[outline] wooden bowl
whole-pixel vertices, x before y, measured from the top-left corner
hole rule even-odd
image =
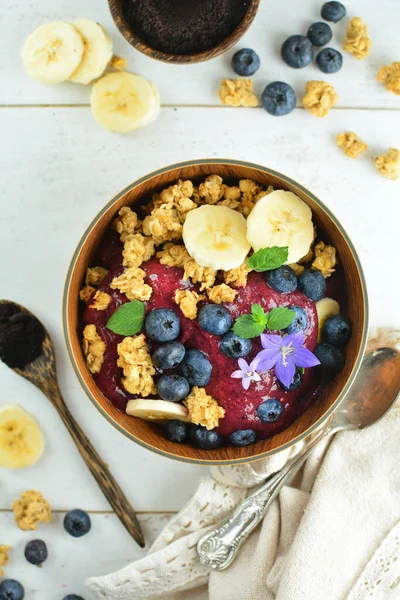
[[[79,380],[90,399],[108,421],[127,437],[141,445],[162,455],[188,462],[208,464],[233,464],[257,460],[277,452],[294,444],[320,426],[337,407],[349,390],[360,366],[366,345],[368,313],[366,286],[361,266],[355,250],[348,236],[336,218],[320,200],[298,183],[279,173],[255,164],[232,160],[206,159],[172,165],[149,174],[128,186],[118,194],[102,209],[89,226],[80,241],[71,261],[66,280],[63,303],[63,321],[67,347],[72,364]],[[81,329],[79,321],[80,309],[78,295],[84,281],[86,267],[90,266],[97,247],[119,209],[126,205],[133,206],[145,198],[151,198],[153,192],[164,188],[179,179],[195,179],[204,177],[214,173],[226,179],[236,179],[249,178],[265,186],[269,185],[294,192],[308,204],[313,212],[313,220],[338,251],[346,282],[348,298],[347,303],[347,313],[353,325],[352,337],[346,349],[345,367],[339,375],[325,386],[321,396],[314,405],[287,429],[271,438],[243,448],[225,447],[216,450],[206,451],[184,444],[177,444],[167,440],[157,425],[127,415],[117,410],[100,392],[87,368],[81,346]]]
[[[208,50],[192,54],[171,54],[160,51],[151,47],[142,39],[132,32],[128,24],[123,15],[122,6],[122,0],[108,0],[110,11],[114,21],[117,27],[126,40],[134,47],[145,55],[157,60],[172,63],[176,63],[189,64],[201,62],[211,59],[225,52],[238,42],[249,28],[255,17],[259,7],[260,0],[250,0],[247,11],[243,19],[232,33],[215,47]]]

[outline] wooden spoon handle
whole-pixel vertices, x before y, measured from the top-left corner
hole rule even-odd
[[[145,546],[144,536],[134,511],[126,497],[105,463],[99,455],[68,409],[58,388],[51,390],[51,398],[49,398],[59,413],[62,419],[69,431],[80,453],[107,499],[118,517],[129,533],[141,547]]]

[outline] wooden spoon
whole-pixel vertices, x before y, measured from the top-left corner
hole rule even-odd
[[[27,365],[23,369],[17,368],[12,369],[17,373],[32,383],[44,393],[58,412],[71,435],[81,455],[116,514],[127,530],[140,546],[144,547],[145,543],[142,531],[134,511],[106,464],[100,457],[68,409],[60,392],[57,379],[55,356],[53,344],[47,330],[43,327],[45,331],[45,337],[42,347],[42,352],[37,359]],[[26,308],[16,303],[5,300],[0,300],[0,304],[12,304],[24,313],[33,316]]]

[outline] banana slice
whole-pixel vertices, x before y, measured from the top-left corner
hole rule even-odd
[[[311,208],[291,191],[277,190],[260,199],[251,212],[247,220],[247,239],[255,251],[263,248],[275,246],[281,247],[286,246],[290,249],[287,264],[295,263],[307,254],[314,237]]]
[[[188,415],[188,410],[182,405],[167,401],[155,399],[137,399],[135,400],[130,400],[127,405],[126,412],[128,415],[151,421],[163,421],[175,419],[186,422],[190,422]]]
[[[34,31],[27,39],[22,50],[22,58],[25,69],[32,78],[46,83],[55,84],[66,81],[75,72],[82,60],[84,52],[84,43],[80,34],[71,24],[60,21],[44,24]]]
[[[98,123],[106,129],[115,132],[126,133],[147,125],[155,119],[159,111],[160,101],[158,93],[153,84],[146,79],[136,74],[123,72],[109,74],[103,77],[93,85],[91,99],[91,106],[93,114]]]
[[[250,245],[246,237],[246,219],[238,212],[225,206],[204,205],[189,212],[183,226],[183,239],[187,250],[200,266],[226,270],[238,267],[242,264],[250,249]]]
[[[82,18],[73,22],[73,26],[77,29],[83,40],[84,44],[84,50],[82,60],[80,64],[73,74],[69,78],[70,81],[81,84],[86,85],[95,79],[99,78],[104,72],[113,55],[113,47],[112,40],[102,26],[95,22],[86,18]]]
[[[316,302],[316,307],[318,318],[318,343],[321,339],[321,335],[322,329],[326,320],[331,316],[336,315],[340,313],[340,307],[339,303],[335,300],[331,298],[326,297]]]
[[[11,469],[17,469],[26,467],[35,464],[40,458],[44,449],[44,441],[43,436],[38,424],[31,415],[15,404],[9,404],[0,406],[0,466]]]

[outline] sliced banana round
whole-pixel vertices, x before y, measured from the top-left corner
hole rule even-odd
[[[307,254],[314,237],[314,232],[312,220],[312,212],[306,203],[292,192],[281,190],[277,190],[260,199],[251,212],[247,220],[247,239],[255,251],[263,248],[275,246],[282,247],[288,247],[289,253],[287,264],[295,263]]]
[[[80,34],[72,25],[61,21],[43,24],[28,37],[22,49],[22,58],[25,69],[32,78],[50,84],[56,84],[68,80],[81,63],[84,52],[84,43]]]
[[[200,266],[226,270],[238,267],[242,264],[250,249],[250,245],[246,236],[246,219],[238,212],[225,206],[204,205],[189,212],[183,226],[183,239],[187,250]]]
[[[77,29],[83,40],[84,44],[84,50],[82,60],[78,67],[69,78],[70,81],[81,84],[86,85],[95,79],[99,78],[104,72],[113,55],[113,44],[110,37],[101,25],[87,18],[82,18],[73,22],[73,26]]]
[[[112,73],[104,76],[93,85],[91,97],[91,106],[94,117],[103,128],[115,132],[126,133],[145,126],[154,120],[158,113],[160,105],[159,95],[154,85],[142,76],[126,72]]]
[[[337,301],[329,297],[325,297],[316,303],[316,307],[318,318],[318,341],[322,340],[321,339],[321,335],[322,329],[326,320],[331,316],[336,315],[340,313],[340,306]]]
[[[135,400],[130,400],[127,405],[126,412],[128,415],[151,421],[160,421],[173,420],[175,419],[186,422],[190,422],[187,408],[182,405],[172,402],[155,399],[137,399]]]
[[[44,449],[44,441],[43,436],[38,424],[32,416],[16,404],[0,405],[0,467],[12,469],[17,469],[27,467],[36,463],[40,458]]]

